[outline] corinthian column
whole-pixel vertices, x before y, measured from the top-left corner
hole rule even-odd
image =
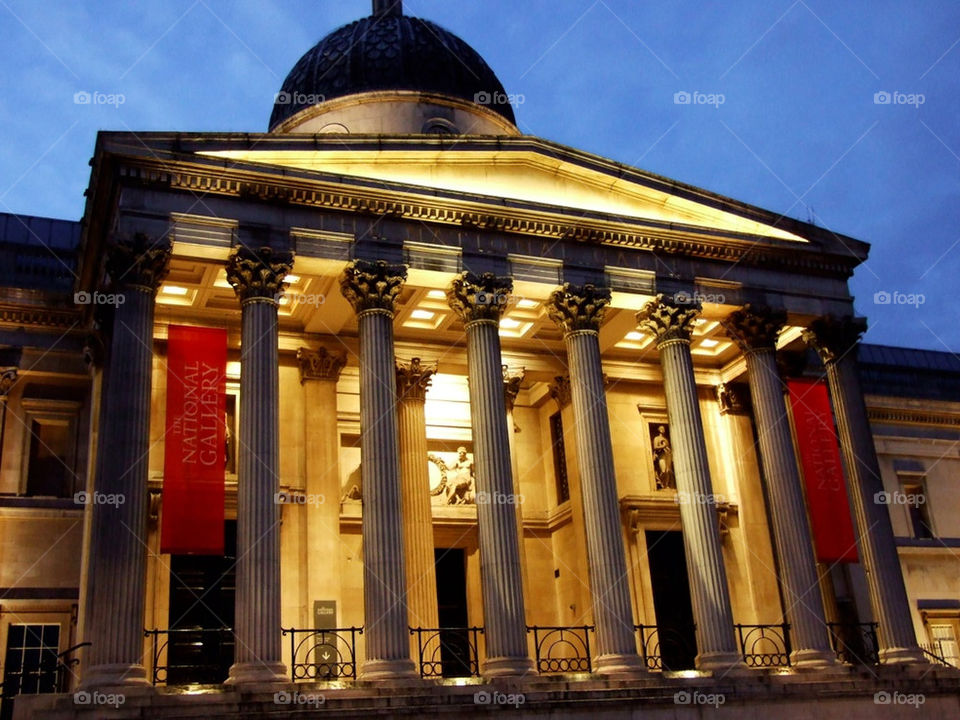
[[[610,297],[610,290],[591,285],[575,286],[567,283],[551,295],[547,308],[550,318],[563,330],[570,373],[570,385],[586,534],[586,544],[597,641],[596,671],[602,673],[644,673],[645,668],[637,653],[624,547],[598,334]]]
[[[86,639],[92,642],[83,679],[85,688],[147,683],[142,657],[146,574],[149,425],[152,375],[154,296],[168,271],[170,248],[168,241],[154,242],[140,234],[114,243],[108,251],[107,268],[117,300],[112,333],[110,379],[102,399],[104,424],[99,439],[92,521]],[[119,502],[111,504],[96,502],[96,497],[117,497]]]
[[[468,272],[456,277],[447,292],[448,302],[464,323],[466,333],[470,405],[478,495],[477,510],[478,519],[486,653],[482,671],[486,676],[517,675],[534,671],[527,645],[521,569],[516,513],[511,501],[514,489],[503,384],[502,365],[499,335],[499,321],[512,287],[512,279],[488,273],[477,275]]]
[[[331,352],[321,346],[317,349],[300,348],[297,353],[305,408],[305,488],[308,498],[303,510],[306,522],[307,549],[311,558],[337,558],[340,554],[340,486],[339,463],[340,440],[337,411],[337,383],[341,372],[346,363],[346,354]],[[340,570],[337,562],[307,562],[306,598],[308,611],[316,599],[329,598],[341,602]]]
[[[396,405],[396,384],[394,358],[393,320],[396,300],[406,276],[406,267],[390,265],[383,261],[356,260],[345,269],[340,281],[341,291],[357,312],[360,349],[360,395],[361,465],[363,496],[362,534],[364,567],[364,635],[366,643],[366,659],[362,671],[363,680],[377,680],[416,676],[410,656],[406,593],[406,584]]]
[[[241,362],[237,496],[237,547],[235,617],[236,660],[230,670],[228,683],[282,682],[286,671],[281,658],[280,507],[275,500],[279,487],[279,426],[278,299],[285,287],[283,280],[293,267],[293,255],[289,252],[277,252],[268,247],[253,250],[241,246],[232,250],[225,273],[241,304]]]
[[[874,616],[879,625],[879,658],[886,663],[926,663],[917,643],[888,509],[876,499],[884,489],[856,365],[856,346],[867,325],[861,318],[835,318],[828,316],[813,322],[803,334],[804,340],[814,347],[825,365],[846,475],[847,489],[857,526],[857,543],[867,580]]]
[[[835,653],[831,649],[820,591],[817,569],[793,442],[787,418],[787,409],[776,360],[776,340],[786,321],[786,312],[748,306],[729,315],[723,325],[745,355],[751,395],[757,426],[761,462],[767,486],[787,617],[790,625],[791,662],[794,667],[824,667],[836,663]]]
[[[402,499],[409,623],[413,627],[436,628],[439,622],[431,503],[430,496],[425,410],[425,396],[435,369],[425,367],[418,358],[413,358],[409,363],[396,365]]]
[[[661,295],[644,307],[637,315],[641,328],[654,336],[660,356],[675,465],[686,561],[698,642],[697,667],[706,670],[727,669],[741,665],[733,628],[732,613],[707,455],[702,421],[690,350],[690,338],[699,307],[694,305],[676,305]]]

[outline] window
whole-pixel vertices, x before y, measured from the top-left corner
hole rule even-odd
[[[549,420],[552,446],[557,499],[558,505],[569,500],[570,496],[565,454],[563,426],[561,413],[558,411],[551,416]]]
[[[7,646],[4,665],[3,695],[50,693],[56,691],[56,670],[60,628],[60,624],[9,624],[8,629]]]
[[[933,653],[946,661],[955,667],[960,667],[960,646],[958,646],[957,627],[957,621],[951,622],[947,619],[942,618],[929,621],[928,631]]]
[[[922,483],[903,484],[903,496],[906,502],[913,537],[923,539],[935,537],[929,513],[926,494]]]

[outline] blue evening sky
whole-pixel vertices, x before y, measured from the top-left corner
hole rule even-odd
[[[902,1],[759,0],[752,2],[589,0],[405,0],[406,13],[431,19],[458,34],[480,52],[519,102],[515,106],[521,131],[582,149],[836,230],[873,244],[871,256],[852,279],[857,311],[871,319],[868,341],[960,352],[958,297],[960,290],[960,2],[926,0]],[[79,219],[97,130],[265,131],[275,91],[300,55],[331,30],[369,12],[369,0],[167,0],[163,2],[0,0],[0,98],[0,211]],[[123,94],[124,104],[74,104],[75,92]],[[676,92],[702,102],[675,103]]]

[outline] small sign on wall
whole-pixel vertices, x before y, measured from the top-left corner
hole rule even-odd
[[[319,630],[332,629],[337,627],[336,600],[315,600],[313,604],[313,628]]]

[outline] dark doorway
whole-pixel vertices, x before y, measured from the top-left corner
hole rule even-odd
[[[471,675],[470,664],[470,634],[467,629],[468,624],[465,553],[463,549],[435,549],[435,563],[437,587],[442,675],[446,677],[462,677]]]
[[[16,695],[58,692],[57,681],[57,669],[60,633],[60,624],[33,624],[11,623],[8,627],[7,645],[4,664],[4,679],[2,689],[2,704],[0,704],[0,719],[9,720],[13,717],[13,702]]]
[[[170,632],[168,638],[166,679],[168,684],[203,683],[222,683],[227,677],[234,660],[234,642],[232,632],[234,621],[236,543],[236,521],[226,521],[225,526],[225,554],[221,556],[199,555],[172,555],[169,610]]]
[[[646,538],[657,627],[661,662],[664,670],[694,669],[697,650],[694,622],[683,542],[683,534],[678,531],[646,531]],[[651,653],[656,648],[648,642],[647,652]]]

